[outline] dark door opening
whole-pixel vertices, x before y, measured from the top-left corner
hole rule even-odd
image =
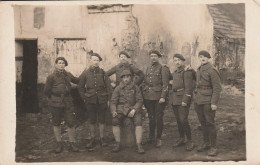
[[[39,111],[38,97],[37,86],[37,78],[38,66],[37,55],[38,51],[37,44],[37,40],[19,40],[20,44],[21,42],[23,47],[22,52],[22,65],[21,82],[20,86],[21,86],[20,90],[21,90],[20,94],[20,98],[16,98],[21,100],[21,104],[20,108],[21,108],[19,111],[23,113],[38,113]],[[16,96],[19,97],[19,95]]]

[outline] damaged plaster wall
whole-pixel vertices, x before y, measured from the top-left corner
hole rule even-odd
[[[135,61],[142,63],[148,59],[147,54],[148,50],[155,48],[160,50],[165,56],[162,60],[163,63],[167,63],[172,71],[175,69],[172,59],[174,53],[181,53],[185,56],[187,63],[191,63],[193,68],[197,68],[199,64],[197,56],[198,51],[203,50],[207,50],[213,54],[213,48],[212,50],[213,40],[213,22],[211,17],[207,9],[206,5],[134,5],[133,10],[133,15],[137,17],[139,25],[140,31],[140,53],[139,58]]]

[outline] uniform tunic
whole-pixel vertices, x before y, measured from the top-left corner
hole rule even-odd
[[[85,103],[100,104],[105,103],[108,101],[109,97],[111,94],[111,88],[110,81],[108,77],[104,71],[99,67],[95,67],[91,66],[90,68],[86,70],[81,74],[79,83],[78,88],[80,95],[85,102]]]
[[[121,81],[121,77],[120,76],[123,70],[130,70],[130,71],[132,74],[132,76],[137,76],[134,80],[135,84],[140,85],[142,82],[144,78],[144,73],[132,64],[126,63],[121,63],[117,65],[112,68],[106,72],[108,76],[110,76],[114,74],[116,74],[116,85],[119,85]]]

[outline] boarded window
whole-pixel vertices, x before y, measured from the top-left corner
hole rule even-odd
[[[45,13],[45,9],[42,7],[38,7],[34,9],[34,28],[38,28],[39,29],[44,26]]]

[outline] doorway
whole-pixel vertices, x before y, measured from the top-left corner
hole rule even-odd
[[[16,55],[15,59],[16,65],[16,94],[17,112],[20,113],[38,113],[39,111],[38,95],[37,86],[37,82],[38,64],[37,55],[38,51],[37,44],[37,40],[16,40]]]

